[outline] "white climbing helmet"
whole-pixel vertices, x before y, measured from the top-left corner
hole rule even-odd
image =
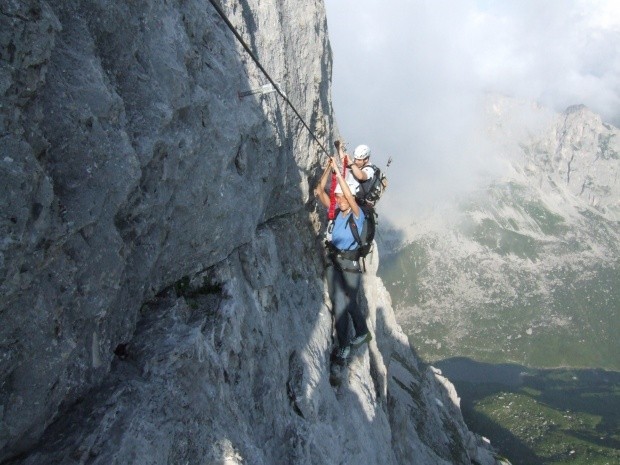
[[[354,153],[354,158],[357,159],[365,159],[369,157],[370,157],[371,153],[370,148],[366,145],[360,145],[355,148]]]

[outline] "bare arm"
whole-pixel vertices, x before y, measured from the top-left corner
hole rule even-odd
[[[368,179],[368,175],[353,162],[349,164],[349,166],[354,176],[358,181],[362,182]]]
[[[325,188],[326,188],[327,180],[331,172],[331,159],[329,159],[324,171],[321,177],[318,185],[314,191],[315,195],[319,200],[325,207],[329,208],[330,204],[330,196],[326,193]]]
[[[343,194],[349,203],[351,207],[352,211],[356,218],[359,218],[360,213],[360,209],[353,194],[352,193],[348,185],[339,171],[336,163],[333,157],[331,160],[333,168],[335,171],[338,182],[342,190]]]
[[[345,148],[343,144],[338,144],[338,152],[342,163],[346,162],[347,167],[351,170],[355,178],[360,182],[364,181],[368,179],[368,175],[361,169],[355,164],[354,159],[352,159],[350,155],[345,152]]]
[[[347,165],[350,165],[351,161],[350,156],[346,153],[345,149],[345,145],[343,143],[339,143],[337,146],[338,152],[339,158],[340,156],[340,160],[343,165],[346,159]]]

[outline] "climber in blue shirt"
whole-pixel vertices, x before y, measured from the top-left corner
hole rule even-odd
[[[356,250],[359,245],[351,230],[350,219],[351,215],[360,232],[364,222],[364,212],[359,206],[351,189],[340,172],[334,159],[330,158],[326,169],[315,191],[315,195],[326,208],[330,208],[330,197],[325,190],[330,171],[335,173],[338,185],[335,189],[337,213],[333,221],[333,228],[331,232],[331,238],[327,244],[330,258],[326,271],[326,275],[329,293],[331,298],[339,347],[335,354],[335,362],[344,365],[350,352],[350,347],[360,345],[370,340],[371,336],[358,301],[361,282],[361,270]],[[349,314],[355,330],[355,337],[349,341]]]

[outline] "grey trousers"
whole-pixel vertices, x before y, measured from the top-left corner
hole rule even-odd
[[[331,263],[327,266],[326,273],[329,294],[332,302],[332,306],[335,320],[335,325],[340,348],[349,344],[349,315],[354,325],[356,335],[360,335],[366,333],[368,329],[365,318],[361,311],[359,303],[359,292],[361,284],[361,273],[353,271],[345,271],[337,264]]]

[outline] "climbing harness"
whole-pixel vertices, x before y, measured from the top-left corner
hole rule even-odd
[[[292,103],[278,85],[272,78],[262,65],[258,59],[227,17],[221,7],[217,4],[216,0],[208,0],[212,5],[218,14],[240,43],[277,92],[290,107],[306,129],[322,150],[329,158],[330,155],[326,149],[305,121]]]

